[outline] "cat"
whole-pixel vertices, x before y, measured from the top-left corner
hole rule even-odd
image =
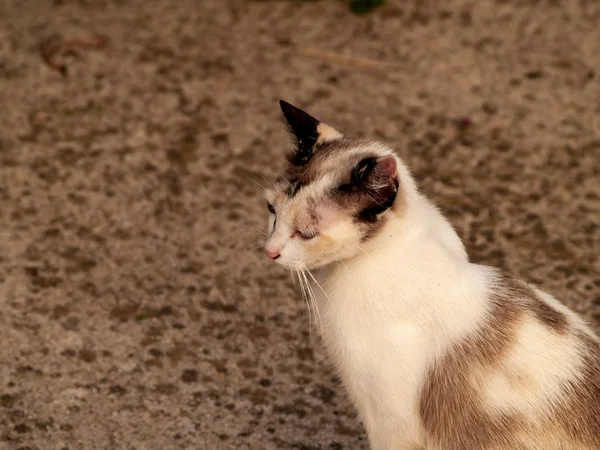
[[[264,252],[276,262],[302,276],[304,289],[315,302],[315,318],[325,348],[361,418],[372,450],[513,450],[517,449],[566,450],[600,449],[600,341],[580,317],[550,295],[495,268],[471,263],[458,235],[436,207],[420,193],[405,164],[385,144],[349,137],[283,100],[279,103],[295,144],[283,172],[265,192],[270,221]]]

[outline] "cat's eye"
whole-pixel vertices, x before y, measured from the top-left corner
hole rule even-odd
[[[267,207],[269,212],[273,214],[277,213],[276,212],[273,205],[271,203],[267,202]]]
[[[298,231],[296,232],[302,239],[307,240],[311,239],[317,236],[318,233],[314,232],[304,232]]]

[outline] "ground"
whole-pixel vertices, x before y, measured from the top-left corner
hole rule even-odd
[[[413,171],[424,192],[446,212],[476,262],[500,266],[558,296],[598,328],[600,320],[600,4],[592,1],[391,1],[371,15],[354,17],[342,1],[142,0],[2,0],[0,8],[0,449],[367,449],[364,433],[326,358],[288,273],[269,262],[259,247],[267,216],[260,185],[281,168],[288,141],[280,119],[277,100],[284,98],[351,135],[377,138],[393,146]],[[109,38],[105,46],[65,50],[55,57],[67,66],[67,77],[50,67],[40,56],[40,44],[50,38],[67,38],[98,32]]]

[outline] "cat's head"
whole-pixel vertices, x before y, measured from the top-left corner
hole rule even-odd
[[[266,192],[266,197],[269,214],[269,226],[265,249],[266,254],[280,264],[294,269],[315,268],[353,257],[361,252],[361,245],[376,234],[396,206],[400,179],[398,173],[399,161],[390,149],[378,143],[348,137],[288,103],[281,101],[280,105],[295,145],[293,150],[287,157],[287,167]]]

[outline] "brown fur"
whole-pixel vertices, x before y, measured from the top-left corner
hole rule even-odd
[[[346,180],[355,164],[359,162],[360,158],[356,156],[352,158],[344,154],[350,145],[356,145],[356,141],[352,141],[346,138],[326,142],[316,145],[313,155],[309,163],[303,166],[297,166],[291,163],[288,164],[285,173],[290,186],[298,182],[302,186],[308,185],[321,178],[326,174],[333,174],[335,179],[341,183]],[[288,155],[288,160],[293,157],[294,153]]]
[[[433,366],[428,375],[421,394],[420,413],[425,429],[435,445],[431,447],[447,450],[484,449],[501,442],[507,446],[513,442],[510,437],[520,424],[522,418],[506,415],[492,416],[485,408],[476,387],[472,382],[471,377],[478,369],[493,366],[509,351],[513,343],[516,326],[522,313],[517,304],[506,302],[504,298],[498,296],[494,300],[489,322],[485,328],[452,348],[444,359]]]
[[[313,151],[313,155],[309,163],[305,166],[296,166],[292,164],[296,151],[295,149],[287,155],[287,157],[289,164],[287,170],[288,174],[295,172],[300,172],[304,173],[308,176],[318,174],[319,168],[324,162],[332,157],[343,157],[343,153],[347,150],[350,145],[360,144],[360,141],[347,138],[341,138],[331,141],[327,141],[316,144]]]
[[[516,414],[500,414],[486,409],[478,387],[486,384],[485,375],[499,365],[515,343],[518,326],[526,315],[533,317],[555,333],[577,332],[571,328],[567,317],[543,301],[526,285],[508,276],[501,276],[498,281],[498,293],[494,295],[488,321],[484,327],[449,350],[447,355],[430,369],[421,394],[420,411],[423,425],[430,439],[428,448],[443,450],[485,449],[510,450],[519,449],[568,450],[600,449],[600,345],[591,337],[581,332],[578,336],[585,353],[585,365],[581,380],[566,387],[565,397],[557,399],[557,404],[550,415],[550,420],[543,423],[533,423],[531,418]],[[520,377],[513,380],[522,389],[529,389],[535,385],[535,380]]]
[[[541,299],[531,287],[507,274],[503,274],[499,282],[499,285],[508,287],[510,295],[513,299],[519,299],[527,310],[532,313],[535,318],[541,323],[550,329],[557,333],[562,334],[567,332],[569,328],[569,322],[567,316],[563,313],[554,309],[553,307]]]
[[[404,198],[405,193],[401,186],[397,193],[395,201],[391,208],[389,213],[384,215],[375,222],[362,222],[360,225],[363,233],[362,242],[365,242],[378,236],[380,230],[382,230],[386,222],[391,219],[390,215],[396,215],[395,220],[404,213],[406,202]]]
[[[584,448],[591,449],[600,449],[600,346],[599,341],[584,333],[580,333],[577,337],[581,340],[584,350],[584,366],[581,378],[578,383],[573,383],[566,388],[571,393],[566,404],[556,409],[555,414],[556,421],[561,424],[570,442],[576,442]]]
[[[554,309],[544,301],[534,296],[529,304],[529,306],[532,312],[539,321],[556,332],[562,334],[567,332],[569,323],[566,316],[562,313]]]

